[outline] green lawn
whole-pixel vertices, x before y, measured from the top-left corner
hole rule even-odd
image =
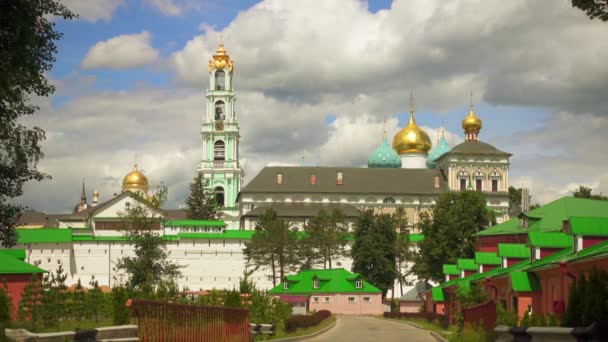
[[[313,327],[303,328],[298,328],[295,332],[287,333],[283,330],[278,330],[274,336],[268,336],[258,335],[254,336],[254,341],[271,340],[280,339],[292,337],[308,335],[314,333],[323,329],[330,325],[336,321],[336,316],[332,315],[332,316],[328,318],[323,321],[318,325]]]

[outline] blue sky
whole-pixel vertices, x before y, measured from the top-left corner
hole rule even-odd
[[[583,13],[572,8],[567,0],[515,1],[429,0],[424,2],[343,0],[318,3],[294,1],[96,0],[85,1],[63,0],[82,16],[76,21],[57,20],[57,29],[65,34],[58,44],[57,61],[49,76],[57,86],[57,93],[49,99],[40,99],[41,111],[29,121],[46,129],[45,156],[39,167],[55,177],[50,181],[28,184],[21,202],[45,211],[68,211],[78,199],[81,179],[108,196],[118,190],[136,155],[153,184],[163,181],[170,186],[170,206],[181,204],[202,150],[198,128],[205,108],[206,64],[223,34],[226,47],[235,62],[235,82],[242,139],[241,154],[247,181],[266,164],[294,163],[305,155],[308,164],[361,165],[380,141],[384,119],[388,119],[389,131],[394,133],[407,122],[410,91],[416,96],[416,120],[433,135],[444,124],[453,145],[462,139],[461,119],[468,113],[469,91],[474,91],[475,110],[485,123],[480,138],[512,153],[511,184],[528,187],[540,203],[569,193],[578,184],[590,185],[598,191],[608,191],[607,158],[595,147],[604,143],[608,102],[601,90],[608,88],[608,44],[596,38],[608,35],[608,24],[588,20]]]

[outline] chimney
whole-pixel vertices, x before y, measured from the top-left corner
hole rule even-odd
[[[439,189],[440,187],[440,180],[439,176],[435,176],[434,178],[434,182],[433,183],[434,189]]]
[[[521,201],[522,205],[521,204],[521,209],[523,213],[528,212],[530,207],[530,202],[529,189],[527,188],[522,188],[522,197]]]
[[[93,201],[92,205],[95,206],[98,204],[99,200],[99,192],[98,190],[94,190],[93,197]]]

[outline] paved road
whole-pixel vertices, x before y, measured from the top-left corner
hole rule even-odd
[[[363,342],[367,341],[380,342],[400,341],[417,342],[436,342],[435,338],[427,331],[419,329],[404,323],[396,322],[372,317],[360,316],[338,316],[337,324],[329,331],[317,337],[307,340],[318,342],[324,341],[339,342]]]

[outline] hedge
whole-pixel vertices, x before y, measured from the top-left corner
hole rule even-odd
[[[296,315],[289,318],[285,320],[285,332],[294,332],[298,328],[304,328],[318,325],[324,320],[331,316],[331,312],[327,310],[321,310],[311,315]]]

